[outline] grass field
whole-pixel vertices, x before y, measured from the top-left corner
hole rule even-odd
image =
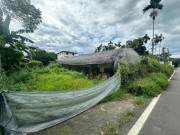
[[[29,92],[38,91],[44,92],[47,91],[54,91],[71,90],[83,88],[92,86],[98,83],[98,81],[96,80],[91,80],[81,73],[75,71],[71,71],[63,68],[58,65],[52,65],[50,66],[41,68],[27,69],[23,69],[20,71],[15,72],[7,76],[8,75],[4,75],[2,80],[0,82],[1,88],[0,86],[0,91],[31,91]]]

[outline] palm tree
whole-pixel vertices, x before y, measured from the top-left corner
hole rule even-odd
[[[156,53],[157,46],[160,41],[159,37],[156,33],[153,41],[153,42],[155,49],[155,55]]]
[[[98,52],[102,51],[103,47],[102,43],[100,46],[99,46],[95,49],[95,53]]]
[[[149,38],[148,34],[144,34],[146,35],[142,37],[142,41],[144,45],[145,44],[149,41],[147,40],[150,40],[150,36]]]
[[[121,42],[117,42],[119,43],[115,43],[115,47],[120,48],[121,48],[122,44],[121,46]]]
[[[156,9],[160,9],[159,10],[163,9],[163,5],[159,3],[162,1],[160,0],[150,0],[150,4],[146,6],[143,10],[144,13],[150,9],[154,9],[153,10],[150,14],[150,16],[153,20],[153,36],[152,40],[155,38],[154,37],[154,23],[156,16],[157,18],[158,12]],[[154,47],[154,42],[152,41],[152,55],[153,55]]]
[[[108,46],[108,50],[114,50],[115,48],[115,46],[113,46],[113,42],[109,41],[111,42],[109,42],[107,48]]]
[[[161,44],[162,40],[166,39],[165,38],[165,36],[164,38],[162,33],[159,37],[159,43],[160,41],[159,50],[159,54],[160,56]]]

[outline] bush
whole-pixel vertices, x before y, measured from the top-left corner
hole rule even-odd
[[[128,75],[129,73],[129,68],[126,66],[122,64],[120,66],[119,64],[119,69],[118,69],[121,75],[121,83],[123,87],[124,85],[124,87],[128,85],[129,81]]]
[[[42,62],[35,60],[30,60],[27,64],[28,69],[29,68],[36,67],[42,67],[43,66]]]
[[[22,69],[21,71],[17,71],[13,73],[8,76],[9,79],[14,81],[15,85],[17,83],[24,83],[32,79],[33,78],[33,74],[31,73],[32,72],[26,69]]]
[[[168,84],[168,80],[167,76],[161,73],[154,73],[150,75],[149,74],[149,78],[157,84],[163,89],[165,89],[166,88]]]
[[[132,82],[128,88],[128,91],[133,94],[138,96],[141,95],[149,97],[153,96],[157,96],[162,91],[168,84],[168,79],[164,74],[160,73],[154,73],[152,74],[147,76],[147,77],[136,80]]]
[[[170,77],[173,72],[174,68],[173,70],[173,67],[167,64],[161,64],[155,59],[149,59],[149,61],[147,65],[148,73],[153,73],[154,72],[158,73],[159,72],[164,74],[168,77]]]
[[[163,73],[168,77],[170,77],[172,74],[174,70],[173,67],[167,64],[164,64],[161,69],[161,73]]]
[[[139,79],[135,81],[131,84],[130,85],[128,89],[129,92],[137,96],[143,95],[144,96],[151,97],[149,96],[154,96],[158,95],[161,91],[161,89],[159,85],[152,80],[148,78],[142,78],[144,79]]]

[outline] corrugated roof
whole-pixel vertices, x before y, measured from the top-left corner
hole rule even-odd
[[[78,56],[76,56],[68,58],[59,59],[58,61],[60,64],[71,65],[83,65],[100,64],[105,64],[114,63],[116,59],[118,59],[124,56],[125,55],[127,54],[123,52],[125,52],[129,51],[135,55],[135,56],[139,57],[139,56],[135,51],[130,48],[122,48],[124,49],[120,49],[105,51],[94,53]]]

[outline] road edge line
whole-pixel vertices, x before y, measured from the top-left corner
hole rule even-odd
[[[153,109],[157,103],[157,102],[159,99],[161,95],[160,93],[157,97],[154,97],[150,104],[148,106],[137,121],[136,122],[128,133],[127,135],[138,135],[140,131],[144,125],[146,121]],[[175,73],[175,71],[174,71],[170,78],[169,77],[168,82],[170,82]]]

